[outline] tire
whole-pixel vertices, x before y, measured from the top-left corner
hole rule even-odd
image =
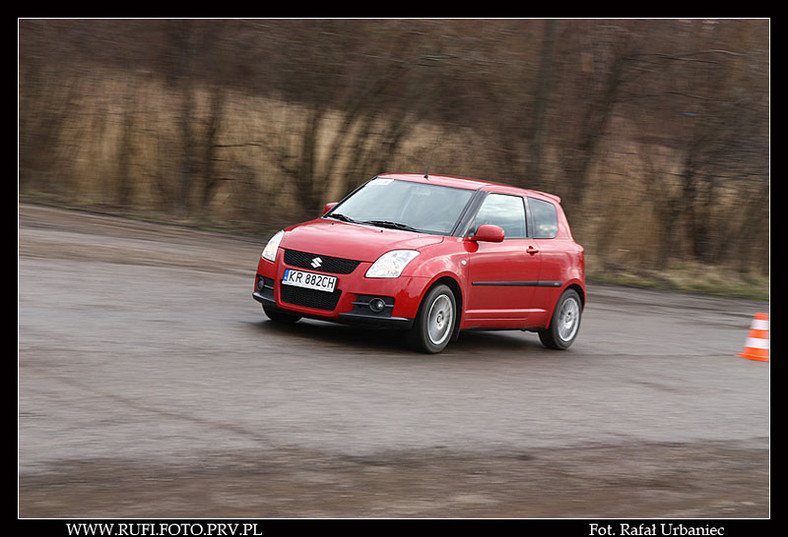
[[[441,284],[434,287],[427,293],[421,305],[413,327],[410,334],[411,343],[417,350],[427,353],[437,353],[442,352],[452,338],[457,317],[457,311],[456,298],[449,287]]]
[[[263,309],[267,317],[272,321],[282,324],[291,324],[295,323],[301,319],[301,316],[299,315],[282,310],[273,306],[263,305]]]
[[[564,350],[570,347],[574,341],[579,331],[580,324],[583,307],[579,294],[575,290],[569,289],[562,294],[557,303],[554,312],[550,325],[547,329],[539,331],[539,336],[540,340],[545,347],[558,350]]]

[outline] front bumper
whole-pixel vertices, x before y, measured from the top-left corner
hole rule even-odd
[[[278,304],[271,291],[254,291],[252,297],[261,304],[291,312],[295,312],[304,316],[317,319],[374,327],[409,328],[413,325],[413,319],[402,317],[392,317],[387,309],[380,312],[373,311],[369,301],[361,300],[354,301],[352,310],[348,312],[341,312],[329,315],[312,311],[306,308],[296,308],[286,304]],[[372,297],[382,299],[384,297]]]
[[[286,264],[283,260],[293,258],[280,253],[277,264],[261,259],[258,268],[252,297],[262,304],[306,317],[348,324],[356,324],[366,326],[408,328],[412,326],[415,319],[424,282],[420,278],[372,279],[364,276],[371,263],[360,263],[347,274],[327,272],[323,273],[338,277],[334,292],[319,291],[299,288],[280,284],[287,268],[304,269],[297,265]]]

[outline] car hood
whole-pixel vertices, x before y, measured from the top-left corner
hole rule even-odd
[[[288,228],[279,247],[329,256],[373,262],[381,255],[391,250],[404,249],[418,249],[443,242],[443,236],[418,233],[319,219]]]

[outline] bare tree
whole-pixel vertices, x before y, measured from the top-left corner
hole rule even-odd
[[[625,89],[633,80],[641,75],[640,65],[642,60],[640,52],[646,37],[640,32],[641,21],[619,21],[589,26],[587,22],[580,21],[583,31],[578,31],[577,23],[562,25],[563,36],[573,44],[563,50],[564,68],[562,102],[561,112],[553,131],[553,138],[560,152],[561,181],[554,187],[562,197],[569,213],[582,208],[589,185],[591,171],[608,128]],[[567,56],[568,52],[576,59],[571,62]]]
[[[735,247],[760,267],[768,266],[768,187],[769,49],[767,20],[379,20],[249,20],[23,20],[20,24],[19,65],[19,171],[21,191],[38,189],[79,199],[81,187],[103,198],[100,203],[131,205],[152,177],[149,202],[181,216],[237,215],[255,219],[262,209],[213,204],[217,194],[244,197],[243,202],[277,199],[288,205],[283,209],[315,214],[333,191],[342,191],[406,158],[401,148],[422,145],[428,154],[434,140],[415,140],[416,131],[450,134],[458,146],[436,151],[435,169],[482,175],[553,191],[562,196],[570,216],[643,176],[644,207],[650,207],[666,227],[652,248],[663,252],[662,260],[685,254],[703,262],[726,262],[726,246]],[[620,181],[600,180],[598,164],[612,162],[618,149],[638,140],[642,169],[618,170]],[[108,88],[119,93],[112,102],[123,102],[119,130],[111,131],[97,95]],[[623,204],[596,204],[594,211],[622,211]],[[107,147],[105,133],[118,134],[114,147]],[[728,216],[734,203],[744,205],[733,217]],[[94,188],[110,178],[113,189]],[[616,221],[626,210],[598,221]],[[101,173],[89,161],[103,162]]]
[[[551,19],[544,22],[544,34],[542,42],[542,51],[536,87],[533,98],[534,104],[533,116],[529,138],[529,156],[527,168],[527,181],[529,185],[533,185],[538,188],[543,188],[544,160],[544,148],[546,140],[549,102],[553,87],[555,64],[555,52],[558,21]]]

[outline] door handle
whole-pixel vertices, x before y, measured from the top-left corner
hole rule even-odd
[[[534,255],[539,252],[539,250],[533,246],[529,245],[527,249],[527,253],[531,255]]]

